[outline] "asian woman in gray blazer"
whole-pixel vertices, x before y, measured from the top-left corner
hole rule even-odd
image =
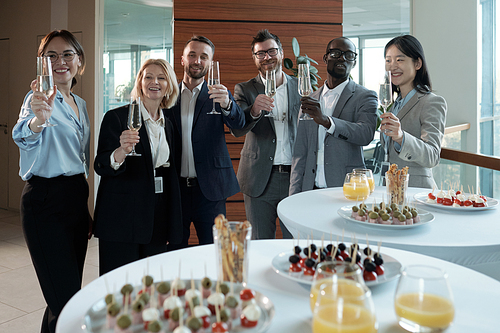
[[[390,164],[395,163],[400,168],[409,166],[409,186],[431,188],[436,185],[432,173],[432,168],[439,164],[441,145],[444,134],[447,105],[444,98],[433,93],[423,49],[419,41],[411,35],[394,37],[386,46],[384,51],[386,72],[390,70],[393,90],[398,95],[390,111],[381,115],[381,131],[386,134],[381,136],[386,152],[386,159]]]

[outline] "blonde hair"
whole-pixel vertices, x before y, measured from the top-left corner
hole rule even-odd
[[[139,71],[136,78],[134,87],[131,93],[132,98],[143,97],[142,86],[142,81],[144,74],[146,68],[151,65],[156,65],[162,68],[165,75],[166,75],[168,84],[166,95],[162,100],[160,104],[160,108],[169,108],[175,105],[177,98],[179,94],[179,89],[176,75],[172,67],[166,60],[162,59],[149,59],[144,62]]]

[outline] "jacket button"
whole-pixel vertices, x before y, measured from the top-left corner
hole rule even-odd
[[[273,138],[272,143],[275,143],[275,139],[274,140]]]
[[[273,157],[270,157],[271,162],[273,159]]]

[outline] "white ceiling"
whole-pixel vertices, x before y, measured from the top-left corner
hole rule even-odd
[[[106,50],[125,48],[132,44],[137,44],[152,47],[158,47],[168,43],[171,47],[172,32],[171,25],[173,0],[105,0],[105,10]],[[388,35],[397,35],[403,32],[409,32],[410,0],[344,0],[343,30],[346,37],[388,34]]]

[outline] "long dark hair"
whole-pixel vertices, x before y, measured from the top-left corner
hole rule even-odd
[[[421,68],[417,70],[416,75],[413,81],[413,86],[421,93],[428,93],[432,91],[431,80],[428,71],[423,48],[420,42],[414,36],[408,35],[404,35],[396,37],[389,41],[385,47],[384,52],[384,58],[390,46],[396,46],[402,53],[416,61],[420,58],[422,63]],[[397,86],[393,85],[393,90],[400,94],[400,90]]]
[[[83,74],[85,67],[85,54],[83,48],[79,42],[74,35],[70,32],[66,30],[54,30],[45,36],[42,40],[39,47],[38,52],[38,56],[40,57],[44,55],[47,46],[54,38],[59,37],[72,46],[75,50],[78,56],[80,57],[81,65],[78,70],[78,74],[81,75]],[[75,77],[73,77],[71,87],[72,89],[76,85],[77,81]]]

